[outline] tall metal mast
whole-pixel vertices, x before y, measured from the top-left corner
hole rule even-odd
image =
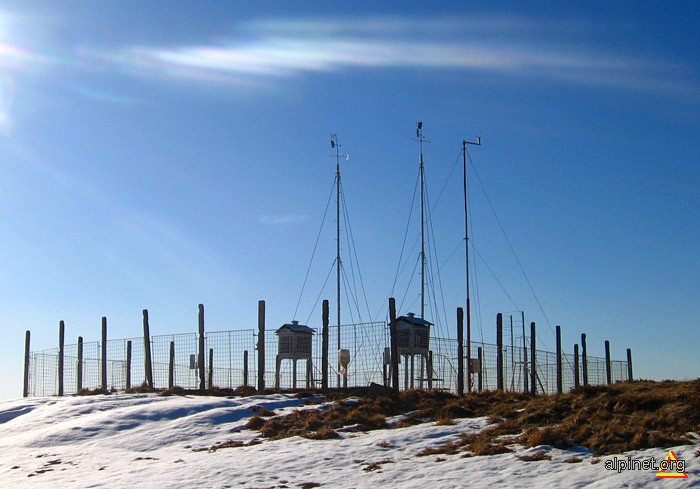
[[[340,244],[340,188],[341,178],[339,162],[341,155],[339,151],[340,145],[337,141],[337,134],[331,134],[331,147],[336,150],[336,169],[337,213],[336,217],[337,225],[336,233],[337,247],[336,265],[337,273],[337,340],[338,352],[341,348],[341,337],[340,333],[341,317],[341,267]],[[340,387],[340,374],[341,366],[338,364],[337,386]]]
[[[471,375],[471,334],[470,309],[469,251],[468,216],[467,181],[466,148],[466,144],[481,145],[481,137],[479,136],[476,142],[469,142],[465,140],[462,141],[463,149],[463,166],[464,200],[465,243],[465,248],[466,284],[466,312],[467,334],[466,338],[467,346],[467,381],[468,393],[471,393],[472,388]]]
[[[425,286],[425,251],[424,228],[425,228],[424,221],[424,174],[423,151],[423,145],[424,137],[422,131],[422,122],[418,122],[417,125],[416,135],[420,145],[420,179],[421,201],[421,283],[421,318],[424,318],[425,314],[425,302],[424,298]]]

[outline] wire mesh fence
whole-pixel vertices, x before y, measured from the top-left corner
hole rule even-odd
[[[253,329],[242,330],[207,332],[204,336],[204,377],[206,387],[235,388],[244,385],[257,386],[259,334]],[[347,386],[368,386],[372,382],[386,385],[391,376],[388,358],[389,330],[387,323],[376,322],[329,327],[329,352],[335,352],[339,347],[350,351],[351,359],[347,373]],[[152,336],[150,343],[154,388],[169,388],[171,365],[170,348],[174,348],[172,367],[173,385],[188,389],[200,388],[199,336],[195,333]],[[430,337],[431,370],[429,360],[420,355],[401,355],[399,367],[399,387],[429,387],[457,393],[458,365],[458,342],[451,338]],[[279,340],[275,330],[265,330],[263,341],[265,348],[264,377],[267,388],[277,385],[282,388],[320,387],[322,376],[322,336],[318,329],[313,329],[311,358],[280,360],[277,373]],[[106,384],[108,390],[122,390],[145,383],[145,338],[109,339],[106,345]],[[80,388],[92,390],[102,386],[102,346],[100,342],[83,343],[81,360],[77,345],[65,345],[63,353],[63,394],[76,394]],[[500,352],[503,366],[503,388],[512,391],[529,391],[533,364],[527,341],[521,337],[505,343]],[[59,394],[59,348],[30,352],[28,378],[28,396],[54,396]],[[495,390],[498,385],[498,345],[472,341],[471,346],[472,369],[471,376],[471,390]],[[557,389],[557,355],[552,352],[537,350],[535,356],[535,385],[537,393],[555,393]],[[588,355],[586,365],[587,380],[590,385],[607,384],[606,359]],[[575,386],[575,359],[573,354],[562,353],[562,384],[564,393]],[[328,353],[328,383],[330,387],[343,385],[335,353]],[[610,361],[611,382],[628,380],[628,366],[626,361]],[[583,357],[578,357],[579,382],[583,384],[584,374]],[[468,362],[464,362],[466,383]],[[461,354],[467,358],[466,344]]]

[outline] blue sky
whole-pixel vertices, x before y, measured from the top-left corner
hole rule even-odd
[[[269,327],[291,320],[335,175],[329,133],[336,133],[349,160],[342,162],[344,192],[370,310],[362,318],[383,319],[395,275],[418,170],[415,122],[424,122],[426,175],[436,252],[428,258],[441,272],[448,333],[453,336],[455,308],[464,304],[463,250],[448,258],[463,238],[460,142],[482,134],[483,146],[470,148],[470,202],[479,304],[475,319],[486,341],[494,342],[496,312],[522,309],[539,327],[542,345],[554,348],[552,325],[561,324],[567,352],[585,331],[591,354],[602,355],[606,338],[618,360],[632,347],[636,376],[656,379],[697,377],[700,306],[700,198],[700,82],[697,8],[690,3],[584,2],[562,8],[560,1],[523,7],[518,2],[456,3],[393,2],[329,5],[325,2],[221,2],[206,5],[159,2],[65,2],[58,4],[32,2],[0,3],[0,302],[0,320],[5,336],[1,352],[0,399],[20,396],[24,330],[33,331],[32,349],[54,347],[59,320],[65,320],[68,339],[98,340],[100,317],[107,316],[112,338],[139,336],[142,308],[149,308],[153,335],[196,330],[197,303],[204,303],[208,330],[255,328],[258,299],[266,299]],[[334,223],[328,216],[296,319],[306,321],[335,256]],[[417,276],[408,287],[408,272],[394,289],[397,300],[405,294],[402,313],[419,310]],[[526,274],[525,280],[481,188],[476,171]],[[419,232],[415,218],[408,230],[409,249]],[[333,279],[321,295],[334,303]],[[410,272],[417,251],[408,250]],[[318,307],[310,325],[320,322]]]

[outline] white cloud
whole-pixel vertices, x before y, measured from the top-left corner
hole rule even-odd
[[[388,69],[392,68],[466,70],[529,78],[548,78],[591,85],[658,90],[673,86],[667,74],[679,68],[639,56],[632,57],[575,39],[575,33],[594,29],[589,24],[572,22],[538,22],[531,20],[505,17],[470,19],[434,19],[420,20],[392,17],[340,22],[325,19],[255,22],[238,27],[241,37],[214,44],[203,43],[171,47],[133,46],[123,48],[113,58],[137,73],[207,82],[223,82],[253,85],[259,81],[356,69]]]

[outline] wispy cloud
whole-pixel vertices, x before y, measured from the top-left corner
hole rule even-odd
[[[594,27],[584,23],[539,21],[518,18],[438,19],[419,20],[393,17],[341,22],[327,19],[255,22],[238,26],[237,36],[223,42],[164,47],[142,46],[126,46],[112,56],[115,61],[137,73],[209,82],[222,82],[253,85],[258,82],[317,73],[326,73],[357,69],[387,69],[398,68],[442,70],[466,70],[520,77],[557,79],[584,84],[649,89],[672,88],[668,72],[681,69],[640,55],[631,56],[577,40],[576,32],[590,32]]]
[[[287,225],[300,224],[308,219],[308,215],[304,214],[284,214],[282,215],[263,215],[259,216],[260,222],[264,224],[275,225]]]

